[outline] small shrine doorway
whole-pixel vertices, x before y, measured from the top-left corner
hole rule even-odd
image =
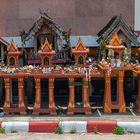
[[[82,56],[79,56],[78,59],[78,64],[84,64],[84,60]]]
[[[46,57],[44,59],[44,65],[49,65],[50,61],[49,63],[49,59],[50,58]]]
[[[14,66],[15,64],[15,60],[12,56],[9,60],[11,66]]]
[[[119,59],[119,53],[118,52],[114,52],[114,57],[115,59]]]

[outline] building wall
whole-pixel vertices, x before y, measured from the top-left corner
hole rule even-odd
[[[135,30],[140,32],[140,0],[135,0]]]
[[[25,29],[26,30],[30,28],[34,22],[39,16],[39,8],[43,10],[43,11],[47,11],[47,8],[50,16],[54,18],[56,22],[60,25],[66,30],[67,30],[72,27],[72,35],[96,35],[98,31],[102,28],[103,28],[113,15],[118,15],[121,13],[132,27],[134,26],[134,0],[0,0],[0,36],[15,36],[19,35],[19,32]]]

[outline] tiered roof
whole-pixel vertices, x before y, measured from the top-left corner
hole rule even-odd
[[[117,32],[121,30],[127,37],[132,43],[134,45],[138,46],[139,44],[138,40],[137,39],[138,36],[134,31],[128,24],[122,16],[121,15],[119,16],[113,16],[112,18],[104,28],[100,31],[99,31],[97,35],[98,35],[99,39],[102,38],[104,38],[106,42],[107,41],[108,41],[111,36],[113,32]]]

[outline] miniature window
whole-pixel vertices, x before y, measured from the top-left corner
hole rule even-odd
[[[78,64],[83,64],[84,62],[83,63],[83,58],[84,57],[80,56],[78,58]]]
[[[12,56],[10,59],[10,65],[15,65],[15,60]]]

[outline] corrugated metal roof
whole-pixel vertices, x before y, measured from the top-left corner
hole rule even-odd
[[[6,46],[8,45],[8,42],[4,40],[4,39],[0,37],[0,42]]]
[[[70,38],[71,46],[74,47],[75,47],[79,39],[80,38],[83,42],[86,47],[96,47],[100,45],[97,43],[97,41],[98,37],[96,36],[71,36]]]
[[[97,44],[98,36],[71,36],[70,38],[71,46],[74,47],[75,47],[79,39],[80,38],[83,42],[86,47],[97,47],[99,46],[98,42]],[[21,37],[19,36],[15,37],[2,37],[2,39],[9,43],[13,40],[18,47],[19,48],[23,47],[22,46],[22,44]],[[26,48],[32,48],[36,46],[36,42],[35,42],[34,38],[30,38],[27,42],[26,40]],[[137,38],[139,43],[140,43],[140,36]]]
[[[2,37],[2,39],[3,39],[10,44],[11,41],[13,40],[15,44],[16,44],[19,49],[20,47],[21,49],[22,45],[21,37],[19,36],[15,37]]]
[[[16,44],[18,48],[22,48],[22,41],[20,36],[16,36],[18,37],[2,37],[2,39],[3,39],[7,42],[9,43],[13,40],[15,44]],[[29,39],[28,42],[27,40],[25,44],[26,48],[32,48],[36,45],[34,39],[30,38],[32,39]]]

